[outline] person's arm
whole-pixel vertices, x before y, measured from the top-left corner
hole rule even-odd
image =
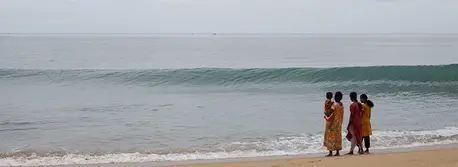
[[[334,111],[334,106],[330,106],[332,107],[330,108],[325,112],[331,113],[331,115]]]
[[[362,111],[366,112],[369,112],[368,114],[369,120],[371,117],[371,111],[370,106],[366,105],[365,104],[363,108],[364,110]],[[366,111],[366,110],[367,110],[368,111]]]
[[[352,121],[352,114],[350,112],[350,116],[349,123],[347,124],[351,125]]]
[[[324,117],[326,121],[331,121],[334,117],[335,105],[334,102],[329,110],[330,114],[331,115],[327,116],[325,115]]]
[[[349,124],[350,126],[353,120],[354,109],[354,105],[352,103],[350,106],[350,115]]]
[[[328,118],[328,116],[324,116],[325,120],[329,122],[330,120],[331,122],[334,117],[334,115],[332,112],[331,114]]]

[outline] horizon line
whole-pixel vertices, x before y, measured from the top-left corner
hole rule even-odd
[[[359,33],[357,32],[349,33],[343,32],[345,33],[287,33],[283,32],[273,33],[275,32],[270,33],[266,33],[246,32],[195,32],[191,32],[171,33],[142,33],[144,32],[138,33],[131,33],[115,32],[111,33],[101,32],[53,32],[22,32],[18,33],[10,32],[0,32],[0,34],[301,34],[305,35],[326,34],[375,34],[373,35],[380,34],[458,34],[458,32],[433,32],[413,33],[400,33],[402,32],[394,33],[363,33],[365,32]]]

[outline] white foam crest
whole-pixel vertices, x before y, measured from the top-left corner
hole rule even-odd
[[[97,156],[82,154],[69,154],[62,156],[43,156],[33,155],[26,157],[16,156],[8,157],[0,159],[0,166],[30,166],[53,165],[88,164],[118,163],[141,162],[181,161],[186,160],[201,160],[254,157],[271,156],[295,155],[319,153],[327,150],[322,146],[323,138],[323,134],[306,135],[286,137],[282,137],[266,140],[250,141],[246,142],[238,141],[221,145],[221,150],[227,151],[204,152],[184,153],[156,154],[132,153],[106,154]],[[435,145],[440,144],[451,144],[458,143],[458,127],[447,127],[443,129],[420,131],[374,131],[372,138],[372,149],[406,148]],[[345,132],[343,132],[343,144],[344,150],[348,149],[348,143],[345,138]]]
[[[373,135],[376,136],[383,136],[392,137],[399,136],[414,135],[419,136],[424,135],[422,136],[429,135],[434,135],[448,137],[456,135],[458,135],[458,127],[446,127],[443,129],[430,130],[418,131],[374,131]]]
[[[458,143],[458,127],[447,127],[443,129],[419,131],[374,131],[371,139],[373,148],[379,149],[394,148],[405,148],[421,146],[426,146],[440,144],[449,144]],[[323,151],[322,142],[323,144],[323,134],[318,134],[314,135],[307,135],[288,137],[281,137],[277,139],[273,139],[262,141],[242,142],[238,141],[225,145],[225,148],[233,147],[236,146],[240,148],[249,148],[255,145],[257,150],[285,150],[290,152],[299,151],[310,153],[319,151]],[[342,131],[342,135],[344,148],[348,143],[345,138],[346,131]]]
[[[199,153],[199,152],[194,153],[178,154],[166,154],[162,155],[158,154],[126,153],[114,154],[107,154],[99,156],[94,156],[78,154],[69,154],[59,157],[58,156],[46,157],[33,156],[27,157],[12,157],[0,159],[0,166],[33,166],[56,165],[86,164],[122,163],[137,162],[151,162],[172,161],[195,160],[225,159],[228,158],[243,158],[250,157],[269,156],[288,155],[292,155],[305,154],[305,152],[272,151],[260,152],[253,150],[246,151],[218,152]]]

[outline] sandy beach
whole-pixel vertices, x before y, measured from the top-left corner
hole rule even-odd
[[[365,155],[344,156],[327,158],[299,158],[275,160],[242,162],[218,163],[213,163],[190,165],[186,165],[168,166],[171,167],[313,167],[337,166],[342,167],[360,166],[383,167],[391,166],[390,167],[398,166],[401,167],[428,167],[432,166],[437,167],[458,167],[458,149],[450,149],[448,150],[422,151],[398,153],[388,153]]]
[[[454,144],[448,145],[438,145],[432,146],[397,149],[375,150],[372,154],[366,155],[357,155],[349,156],[345,155],[337,157],[324,158],[322,154],[318,154],[297,156],[256,157],[250,158],[215,160],[178,161],[174,162],[157,162],[135,163],[125,163],[74,165],[56,165],[59,167],[325,167],[330,166],[347,167],[369,165],[372,167],[431,167],[458,167],[458,145]]]

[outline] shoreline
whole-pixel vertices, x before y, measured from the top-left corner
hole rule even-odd
[[[202,167],[200,166],[213,167],[225,166],[232,167],[245,166],[249,166],[253,165],[255,167],[259,164],[268,163],[285,163],[291,161],[319,161],[337,159],[342,159],[357,157],[364,157],[368,156],[372,157],[387,156],[391,156],[401,154],[408,156],[411,154],[431,154],[431,152],[442,152],[446,151],[456,153],[457,157],[458,157],[458,144],[441,144],[437,145],[425,146],[418,147],[404,148],[382,149],[375,149],[371,150],[372,154],[366,155],[361,155],[345,156],[344,154],[349,150],[342,150],[341,153],[343,156],[337,157],[333,157],[325,158],[324,156],[327,152],[313,154],[295,155],[273,156],[258,157],[236,158],[219,159],[205,160],[195,160],[173,161],[151,162],[127,163],[93,164],[82,164],[60,165],[53,165],[59,167],[125,167],[129,166],[142,167],[172,167],[176,166],[189,167]],[[287,165],[279,165],[282,166],[287,167]],[[457,159],[458,162],[458,158],[454,158]]]
[[[458,166],[458,149],[454,149],[432,150],[418,151],[385,153],[365,155],[345,156],[327,158],[323,157],[319,158],[298,158],[282,159],[263,161],[232,162],[224,163],[191,164],[187,165],[170,165],[166,167],[300,167],[308,167],[315,166],[320,167],[335,166],[348,167],[358,165],[366,165],[368,164],[372,167],[400,166],[405,167],[428,167],[433,166],[450,167],[454,167]]]

